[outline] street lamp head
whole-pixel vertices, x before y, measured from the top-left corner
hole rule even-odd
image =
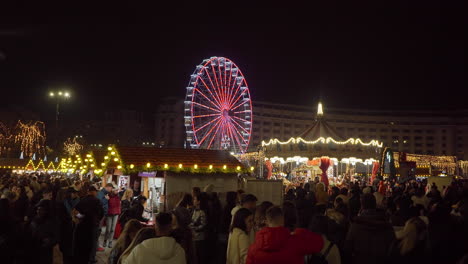
[[[49,95],[50,97],[54,97],[56,95],[52,92],[50,92]]]
[[[64,93],[65,98],[69,98],[70,96],[71,95],[67,92]]]
[[[59,96],[62,96],[63,93],[60,91],[58,93]]]

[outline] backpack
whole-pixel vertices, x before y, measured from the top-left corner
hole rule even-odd
[[[328,264],[328,262],[326,259],[330,251],[334,244],[335,243],[330,242],[330,243],[326,250],[323,254],[318,253],[313,255],[309,255],[305,256],[304,263],[307,264]]]

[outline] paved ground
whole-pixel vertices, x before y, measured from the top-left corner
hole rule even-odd
[[[111,248],[105,247],[105,251],[103,252],[97,252],[96,257],[97,263],[100,264],[107,264],[108,262],[108,257],[111,251]],[[103,238],[103,237],[102,234],[99,240],[99,244],[102,248]],[[113,245],[115,245],[115,241],[114,239]],[[104,231],[104,228],[103,229]]]

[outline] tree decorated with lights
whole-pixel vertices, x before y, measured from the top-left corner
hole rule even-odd
[[[83,145],[78,142],[77,141],[76,137],[72,139],[68,138],[64,143],[64,151],[68,156],[72,156],[80,154],[83,149]]]
[[[23,123],[20,119],[16,126],[16,131],[14,139],[15,143],[18,143],[20,148],[21,152],[23,152],[25,156],[30,157],[35,153],[37,153],[40,155],[44,154],[45,148],[46,135],[45,130],[45,125],[43,122],[39,121]]]
[[[0,154],[1,156],[4,151],[4,148],[7,148],[7,146],[10,142],[12,138],[12,136],[10,132],[10,129],[1,122],[0,123]]]

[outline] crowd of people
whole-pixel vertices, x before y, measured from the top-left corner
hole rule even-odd
[[[410,181],[381,188],[383,184],[378,182],[373,186],[366,186],[356,182],[342,188],[326,186],[317,179],[286,191],[282,204],[274,204],[269,201],[258,201],[256,196],[239,190],[225,193],[222,202],[211,184],[202,190],[196,187],[182,197],[173,210],[157,214],[154,225],[150,225],[144,215],[144,206],[147,200],[137,186],[123,190],[110,183],[101,188],[98,182],[45,175],[38,176],[6,174],[0,177],[0,251],[1,263],[70,263],[83,264],[96,262],[96,253],[105,247],[110,248],[108,263],[113,264],[163,263],[216,264],[328,263],[332,264],[349,263],[466,263],[468,259],[468,186],[466,182],[455,181],[449,186],[428,186],[426,181]]]

